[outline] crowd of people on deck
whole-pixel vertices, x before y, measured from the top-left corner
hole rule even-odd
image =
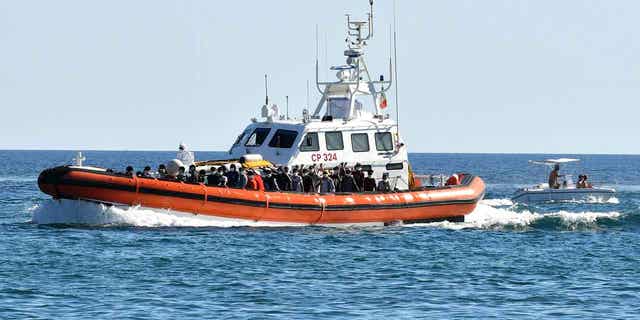
[[[209,172],[203,169],[197,170],[196,164],[191,164],[186,170],[184,166],[179,167],[178,173],[174,175],[169,174],[164,164],[159,165],[156,172],[152,172],[151,167],[147,166],[141,171],[134,173],[134,168],[128,165],[124,174],[131,177],[152,178],[180,181],[187,183],[202,184],[209,186],[266,191],[284,191],[306,193],[334,193],[339,192],[350,193],[379,191],[380,192],[389,192],[396,191],[391,185],[388,173],[383,173],[382,178],[378,182],[373,175],[373,170],[359,164],[351,167],[344,163],[330,169],[326,169],[321,165],[301,166],[295,165],[291,169],[286,166],[254,168],[246,168],[240,164],[231,163],[226,165],[211,166]]]

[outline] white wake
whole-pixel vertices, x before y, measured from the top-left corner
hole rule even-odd
[[[83,201],[76,201],[64,200],[47,200],[31,208],[32,216],[31,223],[42,224],[64,224],[98,226],[126,226],[149,227],[230,227],[248,226],[265,227],[295,226],[297,224],[285,224],[265,222],[257,222],[246,220],[217,218],[209,216],[193,214],[163,209],[155,209],[136,207],[128,207],[110,206],[102,204]]]
[[[243,226],[262,227],[304,226],[305,224],[286,223],[258,222],[247,220],[219,218],[203,215],[197,215],[169,210],[132,207],[109,206],[91,202],[67,200],[47,200],[29,209],[32,215],[31,223],[40,224],[62,224],[100,226],[172,227],[239,227]],[[549,213],[539,213],[528,211],[514,211],[512,202],[508,199],[488,199],[480,202],[475,210],[470,214],[466,216],[464,222],[439,222],[404,225],[408,227],[434,227],[458,230],[467,228],[496,230],[505,229],[525,229],[534,223],[542,219],[549,219],[559,222],[563,229],[572,230],[585,227],[594,227],[599,219],[617,219],[621,214],[615,211],[607,212],[573,212],[561,211]]]
[[[595,227],[599,219],[617,219],[621,214],[615,211],[605,212],[593,212],[589,211],[577,212],[562,211],[546,213],[540,213],[532,212],[527,210],[518,212],[513,210],[513,203],[508,199],[488,199],[481,201],[473,212],[465,217],[465,222],[453,223],[448,221],[413,225],[408,226],[426,226],[437,227],[456,230],[472,228],[475,229],[490,229],[494,230],[507,229],[525,230],[533,224],[543,219],[548,219],[552,221],[556,221],[564,229],[572,230],[583,228]]]

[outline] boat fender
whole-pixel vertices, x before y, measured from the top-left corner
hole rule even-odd
[[[258,161],[262,161],[263,159],[263,157],[259,154],[246,154],[241,157],[239,162],[242,163]]]

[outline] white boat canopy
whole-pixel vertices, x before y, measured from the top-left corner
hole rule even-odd
[[[579,160],[581,159],[565,158],[561,158],[557,159],[548,159],[540,161],[531,160],[528,162],[534,164],[547,165],[551,165],[568,163],[581,161]]]

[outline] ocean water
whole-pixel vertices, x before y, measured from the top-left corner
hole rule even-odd
[[[410,154],[413,167],[418,173],[466,171],[482,176],[487,184],[486,198],[464,223],[435,223],[403,226],[335,228],[321,227],[269,227],[217,224],[160,210],[106,207],[94,204],[51,200],[37,189],[36,180],[41,169],[70,162],[74,154],[68,151],[0,151],[0,300],[0,319],[44,318],[63,319],[92,318],[164,319],[231,318],[303,319],[308,318],[386,318],[640,318],[640,156],[465,154]],[[516,188],[545,181],[545,169],[527,164],[528,159],[542,159],[554,156],[577,157],[585,160],[572,173],[588,173],[593,181],[612,186],[619,191],[615,199],[525,206],[512,203],[509,198]],[[174,156],[172,152],[87,152],[87,163],[119,169],[131,164],[138,168],[148,164],[153,166]],[[220,158],[224,153],[197,153],[198,158]]]

